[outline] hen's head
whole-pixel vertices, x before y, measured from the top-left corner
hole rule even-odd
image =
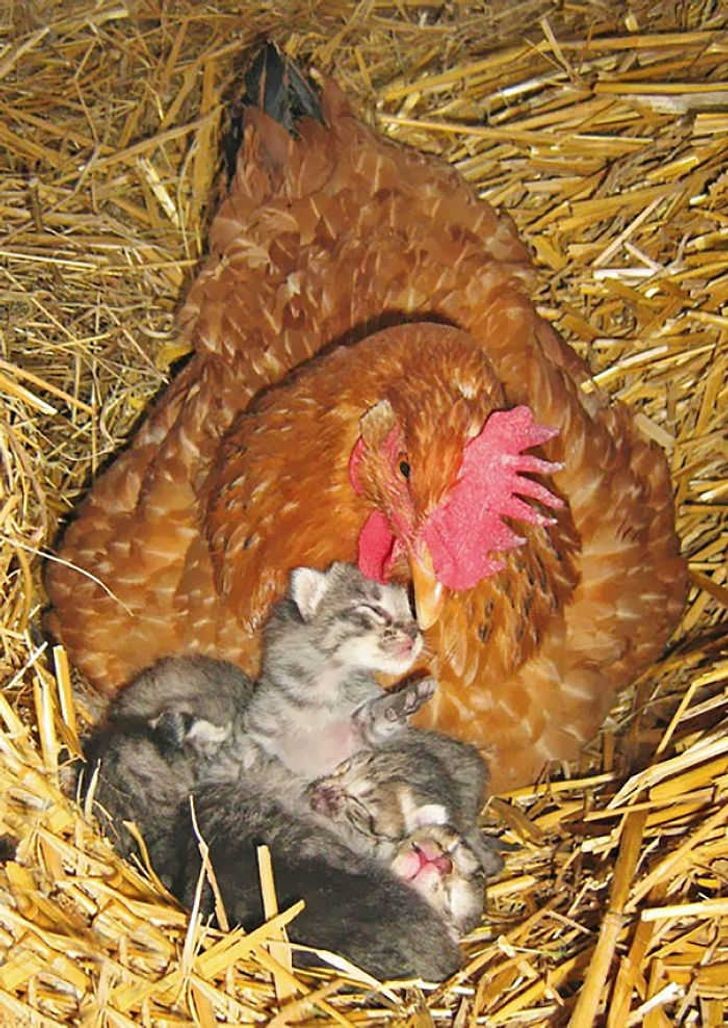
[[[466,591],[503,568],[502,554],[526,542],[506,520],[534,524],[550,524],[552,519],[522,498],[533,498],[547,508],[559,508],[563,503],[543,485],[523,473],[551,473],[560,466],[523,452],[550,439],[557,431],[537,424],[527,405],[486,411],[460,397],[443,415],[438,453],[418,454],[418,439],[412,437],[412,426],[419,422],[416,414],[395,410],[400,398],[393,396],[370,407],[360,419],[360,433],[349,459],[349,477],[353,489],[373,505],[358,538],[358,562],[363,574],[382,582],[405,572],[407,564],[414,584],[419,623],[426,629],[437,619],[447,590]]]
[[[474,338],[453,327],[429,322],[409,323],[381,330],[352,345],[343,345],[300,367],[289,380],[268,391],[238,418],[230,431],[206,486],[208,501],[206,527],[221,592],[234,605],[239,621],[257,627],[284,586],[289,570],[298,565],[317,567],[357,559],[362,572],[376,580],[413,581],[420,625],[426,628],[438,618],[448,594],[470,589],[498,570],[507,552],[520,543],[518,523],[545,523],[544,509],[561,505],[543,486],[523,473],[553,471],[555,466],[522,452],[553,436],[553,430],[536,425],[528,407],[510,405],[494,365]],[[522,597],[541,567],[539,553],[529,551],[517,572]],[[546,588],[543,604],[551,610],[552,590]],[[540,500],[541,512],[518,497]]]

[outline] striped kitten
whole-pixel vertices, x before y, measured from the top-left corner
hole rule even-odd
[[[330,774],[322,777],[308,787],[307,793],[312,810],[329,819],[339,835],[360,852],[367,852],[385,861],[390,860],[401,840],[424,828],[448,825],[464,838],[488,875],[500,871],[503,862],[492,841],[477,829],[477,820],[486,798],[487,770],[483,758],[474,746],[432,731],[408,729],[376,748],[362,749],[343,762]]]
[[[288,596],[277,605],[264,630],[262,672],[243,719],[248,749],[243,762],[248,768],[262,756],[279,760],[289,771],[307,783],[327,773],[364,746],[380,744],[407,724],[405,719],[431,697],[436,684],[430,679],[406,683],[402,689],[385,694],[374,677],[376,672],[402,676],[412,668],[424,643],[411,611],[406,591],[401,586],[380,584],[365,578],[353,564],[335,563],[325,572],[301,566],[292,572]]]

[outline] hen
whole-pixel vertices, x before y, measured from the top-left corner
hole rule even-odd
[[[182,330],[195,352],[128,447],[92,489],[65,535],[59,556],[98,577],[114,595],[70,567],[55,563],[47,570],[53,629],[92,683],[108,695],[159,656],[197,651],[235,661],[253,675],[258,667],[260,625],[293,566],[354,559],[372,577],[413,580],[419,616],[428,627],[428,665],[441,687],[419,720],[482,746],[490,757],[494,789],[530,781],[550,759],[571,759],[598,728],[614,696],[658,655],[679,615],[685,588],[666,462],[657,448],[639,435],[629,411],[588,386],[588,368],[536,312],[526,293],[533,272],[510,219],[495,214],[454,171],[436,160],[387,142],[359,121],[336,86],[328,81],[321,91],[321,119],[302,117],[292,134],[258,108],[246,111],[244,140],[231,188],[211,227],[211,257],[190,291],[182,316]]]

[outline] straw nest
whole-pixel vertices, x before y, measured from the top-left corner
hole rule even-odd
[[[0,58],[0,323],[2,596],[0,726],[0,829],[19,844],[0,869],[0,1017],[5,1024],[372,1023],[540,1024],[723,1025],[728,997],[728,831],[725,671],[719,648],[727,597],[721,523],[727,488],[720,407],[725,398],[728,279],[725,196],[728,119],[728,18],[718,2],[480,2],[250,2],[42,0],[3,7]],[[445,986],[379,987],[342,967],[327,974],[292,974],[280,929],[296,912],[286,910],[252,935],[214,931],[182,912],[149,875],[120,861],[60,786],[63,766],[76,751],[86,711],[73,701],[64,654],[40,641],[41,555],[97,470],[119,449],[180,354],[173,315],[205,247],[223,103],[249,45],[266,34],[297,58],[332,72],[385,134],[448,159],[490,202],[509,208],[543,269],[539,308],[589,360],[597,383],[638,407],[641,427],[669,454],[692,586],[686,614],[665,657],[625,695],[582,762],[544,784],[493,800],[484,818],[516,848],[490,892],[484,923],[466,940],[466,968]]]

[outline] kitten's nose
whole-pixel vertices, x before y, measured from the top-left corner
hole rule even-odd
[[[429,865],[434,866],[441,875],[446,875],[451,873],[453,869],[453,863],[451,859],[438,845],[433,842],[428,844],[428,839],[413,847],[420,862],[420,871]]]

